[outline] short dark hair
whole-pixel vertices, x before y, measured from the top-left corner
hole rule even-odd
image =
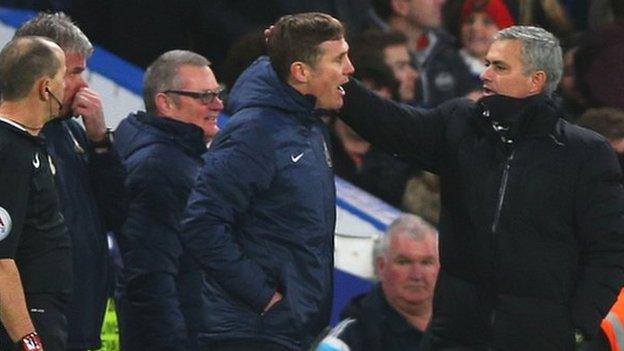
[[[155,60],[147,69],[144,76],[143,85],[143,97],[147,113],[152,114],[156,113],[156,107],[155,96],[160,92],[168,90],[176,90],[181,88],[181,83],[178,78],[178,69],[182,66],[187,65],[199,67],[210,66],[210,61],[203,56],[191,51],[183,50],[172,50],[164,53]]]
[[[393,11],[391,7],[390,2],[392,0],[372,0],[372,5],[375,12],[382,20],[386,21],[393,15]]]
[[[289,76],[290,65],[294,62],[300,61],[314,66],[320,54],[319,45],[325,41],[332,40],[338,40],[345,37],[345,29],[341,22],[329,15],[315,12],[310,12],[283,16],[276,23],[267,41],[268,54],[271,60],[271,63],[278,76],[282,81],[286,82]]]
[[[581,126],[592,130],[600,134],[610,140],[615,140],[624,138],[624,110],[610,107],[604,107],[602,108],[592,108],[587,110],[581,117],[577,123]]]
[[[378,90],[383,88],[387,88],[390,91],[392,100],[400,100],[399,89],[399,83],[394,74],[391,68],[382,61],[375,57],[368,57],[370,58],[365,58],[359,61],[357,70],[355,71],[353,76],[359,80],[370,84],[372,88]]]
[[[73,23],[71,18],[63,12],[47,13],[42,12],[37,15],[20,26],[14,34],[14,38],[25,36],[41,36],[49,38],[61,47],[64,52],[76,52],[82,55],[86,58],[90,57],[93,52],[93,47],[91,43],[84,33]]]
[[[383,61],[384,61],[384,56],[383,51],[388,47],[398,45],[408,45],[408,38],[401,32],[395,30],[383,31],[376,29],[372,29],[364,32],[354,41],[350,51],[350,56],[354,66],[359,68],[359,62],[367,60],[370,56],[374,56]]]
[[[0,52],[0,90],[2,93],[2,99],[8,101],[14,101],[19,100],[27,96],[36,80],[43,76],[52,78],[59,70],[61,63],[53,49],[54,44],[45,38],[34,36],[27,36],[16,38],[7,43]]]

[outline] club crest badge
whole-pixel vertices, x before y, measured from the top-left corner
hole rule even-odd
[[[327,164],[329,168],[333,168],[333,163],[331,155],[326,142],[325,141],[324,137],[323,139],[323,143],[325,158]]]
[[[2,207],[0,207],[0,242],[4,239],[10,234],[12,225],[12,221],[10,216],[8,212]]]

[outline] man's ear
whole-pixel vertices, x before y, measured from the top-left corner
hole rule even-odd
[[[543,92],[547,81],[547,75],[544,71],[540,70],[534,72],[531,77],[531,87],[530,92],[533,93],[539,93]]]
[[[156,109],[159,115],[160,114],[166,116],[171,116],[170,112],[175,106],[175,104],[172,99],[171,99],[164,93],[160,92],[156,94],[155,99],[155,103]]]
[[[380,274],[385,268],[386,262],[385,257],[381,256],[374,258],[375,270],[377,274]]]
[[[51,81],[49,78],[41,77],[34,85],[34,86],[41,101],[47,101],[51,98],[49,93],[48,90],[47,90]]]
[[[290,66],[290,75],[294,82],[295,83],[307,83],[309,79],[310,73],[310,67],[306,63],[299,61],[294,61]]]

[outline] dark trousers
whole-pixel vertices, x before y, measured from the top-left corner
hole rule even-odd
[[[30,317],[38,334],[42,340],[45,351],[65,351],[67,339],[67,324],[64,312],[66,304],[64,300],[48,294],[39,294],[37,295],[27,295],[26,299]],[[15,343],[12,342],[3,326],[0,325],[0,350],[5,351],[11,351],[15,350]]]
[[[204,347],[202,351],[290,351],[290,349],[282,345],[270,342],[264,341],[223,341],[225,342],[213,343],[208,347]]]

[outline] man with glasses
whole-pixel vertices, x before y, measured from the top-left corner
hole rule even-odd
[[[143,93],[146,112],[132,113],[121,122],[116,132],[116,147],[127,168],[128,174],[125,184],[128,200],[127,219],[118,238],[124,264],[121,280],[119,312],[122,348],[127,351],[138,350],[195,350],[195,336],[200,320],[212,312],[202,309],[203,274],[185,252],[179,239],[180,219],[199,168],[203,164],[201,156],[206,150],[206,144],[218,132],[217,115],[223,109],[222,92],[206,58],[190,51],[174,50],[163,54],[150,65],[145,73]]]

